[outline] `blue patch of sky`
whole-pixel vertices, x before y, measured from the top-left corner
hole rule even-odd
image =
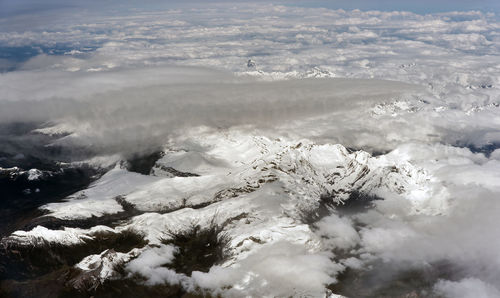
[[[30,58],[40,54],[40,49],[37,48],[32,46],[23,46],[15,47],[3,46],[5,47],[0,46],[0,59],[5,59],[14,62],[23,62],[29,59]]]
[[[92,46],[76,47],[69,45],[62,44],[50,45],[41,45],[33,44],[35,45],[19,46],[4,46],[0,45],[0,58],[7,59],[18,62],[23,62],[37,55],[43,54],[52,55],[63,55],[73,50],[77,50],[83,53],[87,53],[96,50],[99,46]]]
[[[408,11],[421,14],[436,13],[454,11],[465,11],[476,10],[484,12],[492,12],[496,13],[500,12],[500,0],[494,0],[421,0],[417,1],[413,0],[379,0],[375,1],[371,0],[313,0],[309,1],[282,1],[285,5],[305,7],[321,7],[326,8],[351,10],[355,9],[366,10],[395,11]]]
[[[46,0],[42,1],[32,0],[0,0],[0,17],[18,14],[35,13],[46,10],[72,9],[85,9],[90,10],[95,13],[102,13],[104,10],[112,13],[120,13],[125,11],[152,10],[174,8],[208,6],[214,3],[226,3],[229,5],[236,5],[239,3],[274,3],[283,5],[309,7],[321,7],[337,9],[340,8],[348,10],[356,9],[365,10],[373,10],[392,11],[397,10],[410,11],[418,13],[431,13],[453,11],[458,11],[477,10],[487,12],[500,12],[500,0],[375,0],[273,0],[269,1],[261,0],[181,0],[174,1],[154,0],[132,1],[134,0],[92,0],[82,1],[60,0]]]
[[[63,55],[73,50],[77,50],[82,53],[81,55],[94,51],[99,47],[95,45],[78,47],[66,44],[47,45],[37,44],[22,46],[6,46],[0,44],[0,61],[5,60],[11,62],[8,64],[4,64],[0,63],[0,72],[13,71],[25,62],[32,58],[41,54],[52,55]]]

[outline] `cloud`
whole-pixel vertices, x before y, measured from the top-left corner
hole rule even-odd
[[[388,151],[405,142],[440,142],[480,148],[500,142],[500,136],[496,131],[499,106],[498,89],[500,76],[494,58],[500,47],[497,31],[500,26],[494,16],[479,12],[455,12],[421,16],[411,12],[349,11],[276,5],[260,3],[240,3],[235,6],[211,4],[209,9],[198,7],[168,9],[160,11],[139,11],[124,13],[112,18],[100,14],[78,15],[69,14],[58,23],[39,28],[15,30],[6,25],[0,35],[0,43],[9,47],[35,47],[43,53],[22,64],[3,63],[6,68],[22,70],[4,74],[0,77],[2,120],[9,121],[16,118],[37,121],[53,120],[66,113],[73,121],[72,126],[87,127],[98,135],[103,128],[111,128],[103,119],[111,119],[113,98],[123,97],[126,104],[122,110],[142,108],[144,115],[147,106],[158,106],[157,113],[164,113],[164,120],[153,125],[170,125],[168,112],[157,99],[159,92],[171,92],[171,86],[162,90],[150,86],[185,80],[193,76],[193,91],[210,93],[207,86],[194,83],[214,83],[223,80],[235,81],[227,73],[204,70],[180,70],[178,66],[193,66],[228,71],[243,77],[254,76],[258,79],[285,79],[319,76],[395,80],[418,85],[427,90],[414,96],[385,98],[382,103],[382,112],[375,115],[353,113],[349,116],[342,109],[328,119],[306,121],[288,129],[302,136],[311,136],[325,142],[340,142],[348,146],[373,151]],[[199,119],[212,113],[197,113],[191,108],[183,118],[195,124],[220,126],[249,123],[244,119],[239,122],[230,117],[242,117],[227,109],[221,111],[227,119],[222,120],[214,114],[208,119]],[[144,121],[143,129],[132,134],[141,138],[165,138],[154,128],[145,133],[152,121]],[[87,104],[74,98],[92,97],[85,101],[102,104],[102,110],[93,107],[95,121],[89,114]],[[130,89],[136,88],[136,97],[151,96],[149,103],[138,107]],[[26,104],[22,113],[19,104],[10,101],[49,99],[43,104]],[[221,88],[219,96],[225,98],[232,92],[243,92],[243,87]],[[104,136],[84,142],[102,146]],[[257,66],[249,71],[246,63],[251,57]],[[254,123],[267,117],[262,110]],[[305,120],[291,114],[286,119]],[[260,93],[261,86],[256,83],[254,92]],[[177,116],[178,105],[169,111]],[[123,132],[116,132],[117,139],[124,138]],[[100,127],[89,127],[85,119]],[[255,116],[250,108],[249,115]]]
[[[354,227],[353,228],[354,224],[347,218],[342,218],[334,214],[326,217],[321,220],[314,225],[318,230],[318,234],[322,237],[329,240],[325,241],[329,247],[338,249],[342,249],[346,250],[355,246],[359,243],[360,239],[358,234]]]
[[[445,278],[453,280],[466,278],[461,282],[440,282],[435,286],[444,296],[455,297],[452,293],[461,289],[466,293],[477,291],[478,295],[483,292],[486,297],[494,297],[499,290],[496,286],[500,283],[500,272],[498,268],[500,257],[497,247],[500,247],[497,214],[500,210],[500,202],[497,197],[500,190],[495,178],[499,173],[499,166],[490,167],[490,163],[497,161],[485,158],[483,154],[474,154],[467,150],[442,146],[414,146],[406,145],[392,153],[400,155],[404,149],[414,164],[420,165],[429,171],[446,186],[451,205],[442,216],[429,216],[405,212],[405,208],[394,208],[404,203],[388,198],[383,201],[377,201],[375,210],[356,216],[356,220],[367,225],[360,230],[360,252],[369,253],[383,259],[387,263],[392,265],[392,269],[385,268],[385,273],[380,272],[380,276],[385,276],[413,268],[421,268],[442,262],[452,266],[444,273]],[[472,275],[475,279],[466,279]],[[422,148],[428,149],[426,154]]]
[[[127,263],[126,270],[135,274],[139,274],[145,278],[146,278],[146,284],[151,285],[162,284],[166,282],[169,284],[178,284],[185,280],[186,276],[176,273],[175,271],[162,266],[169,263],[174,259],[174,255],[176,248],[172,246],[162,245],[161,246],[149,249],[142,252],[138,257]]]
[[[270,245],[266,245],[240,262],[238,268],[223,268],[216,266],[212,267],[208,273],[193,272],[192,277],[196,285],[206,289],[218,290],[233,285],[230,289],[221,292],[224,296],[237,297],[242,295],[269,296],[296,296],[305,295],[320,296],[325,294],[325,286],[336,281],[332,276],[345,268],[341,265],[336,264],[331,260],[332,254],[325,252],[312,253],[307,251],[303,245],[292,244],[287,242],[278,242]]]
[[[241,125],[251,125],[256,128],[269,129],[291,121],[331,113],[353,114],[358,107],[373,104],[380,100],[390,99],[419,88],[406,84],[388,81],[335,79],[265,82],[260,82],[250,78],[238,78],[222,72],[196,68],[173,67],[169,68],[151,68],[106,72],[94,74],[82,73],[66,73],[58,71],[6,73],[0,77],[0,84],[6,87],[0,106],[0,121],[4,123],[13,122],[49,122],[64,128],[71,134],[56,141],[58,145],[116,152],[129,147],[128,153],[161,146],[171,136],[186,128],[201,126],[225,128]]]
[[[500,297],[500,291],[491,285],[474,278],[467,278],[456,282],[452,281],[441,281],[437,283],[434,289],[436,293],[445,297],[449,297],[464,298],[473,296],[474,297],[489,298]]]

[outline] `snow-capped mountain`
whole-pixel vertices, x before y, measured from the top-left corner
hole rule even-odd
[[[328,291],[321,285],[335,282],[335,276],[346,269],[344,257],[334,255],[330,251],[336,248],[327,245],[332,238],[345,235],[320,235],[315,225],[351,199],[369,205],[388,194],[409,202],[413,213],[435,214],[442,211],[447,203],[445,197],[440,203],[430,199],[439,191],[443,191],[444,186],[436,187],[438,180],[422,168],[386,155],[373,156],[366,152],[349,150],[338,144],[318,144],[306,139],[293,141],[285,138],[273,139],[238,130],[216,130],[206,128],[195,130],[169,143],[146,175],[129,171],[127,162],[118,162],[116,166],[85,189],[70,196],[64,201],[44,205],[40,209],[47,211],[41,225],[27,231],[18,231],[1,240],[5,253],[16,259],[15,251],[21,251],[21,257],[30,250],[39,247],[50,253],[56,247],[63,247],[69,254],[73,247],[84,247],[104,237],[119,237],[124,233],[134,233],[144,239],[126,251],[117,252],[112,244],[101,251],[85,256],[74,265],[80,278],[95,278],[86,291],[111,279],[124,278],[134,274],[142,275],[150,285],[166,282],[182,285],[185,289],[215,290],[223,295],[236,296],[247,294],[297,295],[301,293],[315,296]],[[213,264],[208,273],[194,270],[188,273],[167,269],[174,258],[158,251],[179,249],[173,244],[164,244],[168,239],[190,231],[194,224],[205,230],[215,225],[220,228],[219,234],[228,238],[223,248],[225,257]],[[303,259],[304,264],[298,263],[298,270],[320,275],[318,281],[302,283],[288,292],[271,288],[270,280],[284,278],[278,274],[269,276],[261,271],[274,256],[278,263],[280,253],[295,254],[294,258]],[[43,222],[59,222],[59,227],[73,223],[90,228],[50,229],[43,227]],[[107,226],[93,224],[110,215],[120,215],[116,221]],[[320,274],[318,268],[310,267],[309,261],[320,262],[331,275]],[[137,266],[143,258],[147,261],[154,254],[158,260],[145,268]],[[234,284],[246,285],[237,288]]]

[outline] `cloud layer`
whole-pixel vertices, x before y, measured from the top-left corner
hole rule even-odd
[[[14,17],[0,19],[5,25],[0,32],[0,51],[40,53],[22,64],[5,58],[5,68],[18,70],[1,76],[3,122],[16,118],[42,121],[57,118],[71,109],[81,111],[80,118],[99,118],[96,125],[106,117],[113,121],[111,108],[90,108],[96,115],[89,115],[87,104],[67,100],[86,96],[90,106],[122,97],[127,104],[124,108],[133,108],[133,97],[140,99],[145,95],[167,93],[174,87],[162,88],[149,86],[192,80],[192,91],[222,98],[230,97],[232,92],[248,92],[246,102],[262,87],[217,86],[218,95],[206,89],[205,83],[235,81],[230,75],[202,70],[172,68],[172,65],[208,67],[265,80],[276,80],[311,77],[373,78],[400,81],[420,86],[426,91],[410,96],[395,96],[383,98],[370,116],[340,112],[333,117],[293,127],[289,131],[372,151],[387,151],[406,141],[434,141],[480,148],[498,143],[500,136],[496,131],[498,120],[500,70],[496,62],[500,48],[499,23],[495,14],[476,12],[453,12],[430,15],[420,15],[408,12],[352,11],[279,6],[261,3],[240,3],[235,6],[216,4],[196,8],[191,6],[161,11],[123,12],[112,17],[85,12],[64,14],[55,22],[27,28],[16,28]],[[50,98],[43,106],[27,104],[23,116],[14,100],[34,101]],[[195,120],[211,113],[196,113],[194,109],[186,112],[191,116],[182,117],[193,123],[206,124],[211,121]],[[227,118],[242,116],[227,111],[221,111]],[[225,123],[248,123],[228,118]],[[247,59],[253,59],[255,66],[247,67]],[[218,126],[221,117],[212,116]],[[216,100],[197,100],[197,104]],[[384,127],[377,132],[380,121]],[[150,105],[159,104],[152,98]]]

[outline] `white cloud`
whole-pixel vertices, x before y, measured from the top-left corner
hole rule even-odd
[[[126,270],[134,274],[139,274],[146,278],[146,284],[153,285],[166,283],[171,284],[178,284],[186,280],[186,276],[176,273],[175,271],[162,266],[171,262],[174,258],[174,254],[176,251],[175,247],[167,245],[162,245],[160,246],[145,250],[139,256],[128,263],[126,267]]]
[[[497,297],[500,274],[498,267],[500,256],[498,249],[500,244],[497,240],[500,236],[497,227],[499,223],[496,215],[500,210],[500,202],[498,198],[499,189],[496,178],[499,173],[499,167],[490,165],[495,160],[489,160],[482,154],[474,154],[467,150],[440,145],[430,146],[408,145],[404,147],[412,151],[406,151],[413,163],[424,167],[445,185],[451,202],[448,211],[440,216],[429,216],[405,212],[404,209],[395,209],[393,205],[402,203],[386,197],[386,201],[378,201],[375,209],[355,218],[367,225],[361,229],[361,252],[367,252],[383,259],[388,263],[393,265],[394,272],[398,272],[404,268],[402,264],[419,268],[440,262],[447,262],[451,267],[447,277],[453,280],[472,276],[482,280],[466,279],[461,283],[441,282],[436,286],[442,294],[451,297],[467,297],[476,291],[478,297]],[[401,148],[390,154],[403,156]],[[462,296],[452,294],[464,291]],[[387,268],[384,274],[391,274]]]
[[[478,279],[472,278],[469,278],[458,281],[447,281],[443,280],[437,283],[434,288],[436,293],[445,296],[443,297],[458,298],[476,297],[479,298],[493,298],[500,297],[500,291],[491,285],[484,282]]]
[[[348,218],[342,218],[334,214],[324,218],[314,225],[318,228],[319,236],[327,238],[326,242],[328,248],[348,249],[353,247],[359,243],[360,238],[356,230],[354,229],[353,224]]]
[[[307,251],[304,246],[282,242],[278,242],[271,245],[266,245],[240,262],[236,268],[223,268],[215,266],[207,273],[193,272],[192,278],[197,286],[210,289],[221,289],[225,286],[233,286],[229,289],[221,291],[224,296],[237,297],[249,295],[265,297],[310,295],[315,296],[322,296],[326,294],[325,286],[336,281],[333,277],[336,273],[345,269],[342,265],[336,264],[330,259],[334,256],[329,253],[312,253]]]

